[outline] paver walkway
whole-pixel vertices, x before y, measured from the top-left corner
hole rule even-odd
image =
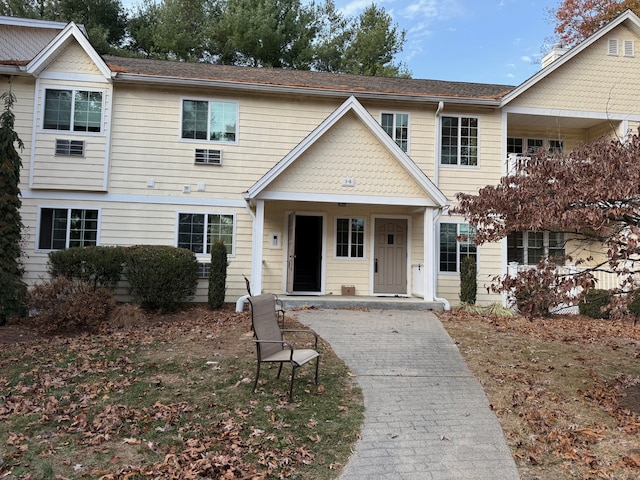
[[[470,372],[456,346],[435,315],[425,311],[378,310],[369,312],[341,310],[301,310],[296,313],[300,322],[312,328],[329,343],[335,352],[356,376],[364,394],[365,416],[361,437],[339,480],[390,479],[443,480],[517,480],[519,476],[500,426],[479,383]]]

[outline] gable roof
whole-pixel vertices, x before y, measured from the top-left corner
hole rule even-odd
[[[245,192],[244,197],[248,201],[258,198],[280,175],[284,173],[291,164],[295,162],[320,138],[333,126],[349,112],[353,112],[406,171],[410,176],[438,206],[445,206],[449,204],[449,200],[412,160],[381,127],[358,101],[355,97],[351,96],[331,114],[302,141],[250,188]]]
[[[376,77],[288,69],[244,67],[147,59],[104,56],[104,60],[115,75],[114,81],[210,86],[218,85],[246,89],[262,89],[267,88],[271,91],[279,91],[304,90],[304,94],[338,94],[343,97],[353,95],[383,98],[394,96],[409,100],[424,100],[437,101],[444,100],[497,106],[501,98],[515,87],[504,85],[398,78]]]
[[[60,33],[27,64],[26,68],[26,72],[33,75],[37,75],[49,65],[56,57],[59,52],[71,41],[76,41],[83,49],[100,71],[105,78],[111,79],[111,72],[105,63],[92,46],[85,35],[75,23],[70,21]]]
[[[592,35],[584,41],[571,49],[542,69],[511,91],[506,94],[502,99],[501,107],[503,107],[536,84],[564,65],[613,30],[623,23],[628,22],[636,29],[640,31],[640,18],[630,10],[627,10],[605,26]]]

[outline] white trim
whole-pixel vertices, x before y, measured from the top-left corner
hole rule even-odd
[[[174,237],[174,245],[172,246],[178,247],[179,227],[179,217],[181,214],[190,215],[205,215],[205,224],[203,251],[202,253],[193,252],[198,260],[206,259],[210,259],[211,253],[206,251],[206,247],[208,232],[208,221],[206,216],[210,215],[231,216],[233,220],[233,227],[231,252],[227,254],[227,258],[236,258],[237,226],[237,214],[234,212],[228,212],[213,210],[196,210],[176,210],[175,214]]]
[[[105,204],[110,203],[131,203],[157,205],[184,206],[194,206],[218,208],[244,208],[247,204],[242,200],[238,200],[215,198],[200,198],[189,196],[180,197],[168,196],[140,195],[112,194],[62,191],[58,192],[54,191],[22,190],[21,195],[22,199],[30,199],[60,201],[67,201],[96,202]]]
[[[111,72],[106,64],[92,46],[83,32],[74,22],[70,22],[55,38],[30,61],[26,67],[26,72],[36,76],[45,69],[48,64],[56,58],[59,50],[63,48],[67,42],[72,38],[76,40],[105,78],[109,81],[111,80]]]
[[[261,294],[263,282],[263,246],[264,226],[265,208],[264,201],[260,200],[256,202],[256,210],[255,215],[252,215],[252,240],[251,249],[252,253],[251,262],[251,273],[250,282],[251,290],[254,294]]]
[[[322,122],[302,141],[250,188],[245,194],[245,199],[250,201],[257,198],[268,198],[265,189],[346,114],[351,111],[356,115],[377,139],[395,158],[398,162],[425,192],[435,205],[442,206],[449,204],[449,200],[427,176],[381,127],[381,126],[358,101],[355,97],[351,96]]]
[[[184,95],[180,97],[179,108],[178,141],[188,143],[195,143],[211,145],[238,145],[239,141],[240,109],[240,100],[208,96],[209,97],[188,96]],[[211,112],[210,110],[212,102],[235,104],[236,110],[235,141],[214,140],[204,139],[197,139],[183,138],[182,135],[183,113],[184,111],[183,107],[184,101],[207,102],[208,111],[207,126],[207,135],[210,135],[209,127],[210,129]]]
[[[631,22],[638,28],[640,28],[640,19],[632,11],[628,10],[622,14],[583,42],[569,50],[569,51],[541,70],[503,97],[500,104],[502,108],[533,86],[569,61],[623,23],[627,21]]]
[[[435,246],[437,262],[434,267],[438,275],[451,276],[459,276],[460,274],[461,258],[460,253],[460,241],[456,239],[456,271],[441,271],[440,268],[441,234],[441,224],[456,224],[456,236],[460,235],[459,226],[462,225],[472,226],[464,219],[455,219],[449,216],[447,220],[440,217],[436,227],[436,242]],[[480,246],[476,245],[476,263],[479,267],[480,259]]]
[[[101,245],[101,233],[102,211],[102,207],[96,206],[97,207],[88,206],[83,204],[79,205],[67,204],[59,204],[55,202],[51,204],[36,205],[36,221],[34,243],[34,253],[47,253],[55,251],[60,251],[60,249],[41,249],[38,247],[41,228],[41,213],[42,209],[67,209],[67,220],[69,220],[70,211],[73,210],[98,211],[96,238],[96,246]],[[69,221],[67,223],[65,234],[65,249],[69,248],[70,226]]]
[[[640,121],[640,114],[608,112],[586,111],[555,109],[528,107],[508,106],[501,109],[505,113],[559,117],[565,117],[569,119],[575,119],[614,120],[623,120]]]
[[[289,255],[289,240],[287,237],[285,242],[286,248],[283,248],[283,259],[284,263],[282,279],[283,283],[282,291],[294,296],[321,296],[326,294],[326,277],[327,257],[326,253],[328,233],[327,224],[327,212],[290,210],[286,210],[284,216],[284,227],[283,231],[288,232],[288,217],[291,213],[296,216],[313,216],[322,218],[321,271],[320,291],[297,291],[287,292],[287,263]],[[263,242],[263,236],[260,239],[260,248],[262,248]]]
[[[364,261],[367,257],[367,246],[366,242],[367,232],[367,221],[365,216],[359,215],[351,216],[353,215],[334,215],[333,222],[334,227],[332,240],[334,248],[332,249],[333,259],[340,262],[347,261]],[[351,245],[352,247],[351,238],[352,233],[351,224],[351,220],[362,220],[364,229],[363,234],[363,253],[362,257],[352,257],[351,254]],[[348,256],[338,256],[336,251],[337,249],[337,223],[339,219],[345,220],[349,220],[349,231]]]
[[[369,288],[369,295],[383,297],[410,297],[412,290],[412,233],[412,216],[399,214],[378,214],[372,213],[370,216],[370,250],[371,248],[370,257]],[[406,290],[404,294],[396,294],[374,293],[375,273],[375,235],[376,219],[392,219],[407,220],[406,245]]]
[[[35,83],[34,100],[33,104],[32,127],[30,155],[30,159],[29,178],[28,182],[29,188],[33,187],[34,180],[35,160],[36,145],[38,129],[38,123],[37,121],[39,108],[41,101],[39,96],[42,92],[40,84],[40,79],[36,77]],[[24,199],[27,192],[22,191],[21,194]]]
[[[607,42],[607,55],[610,56],[619,56],[619,40],[616,38],[609,38]]]
[[[436,153],[436,156],[439,168],[451,168],[474,169],[479,169],[481,166],[481,150],[480,146],[481,140],[481,119],[480,115],[470,114],[441,114],[438,129],[439,142],[438,143],[439,149]],[[461,118],[476,119],[477,123],[477,143],[476,148],[477,150],[476,165],[463,165],[460,163],[461,157],[461,141],[462,137],[460,133],[462,127]],[[442,118],[457,118],[459,122],[458,124],[457,143],[457,164],[446,164],[442,163]]]
[[[376,205],[413,206],[419,207],[421,206],[440,207],[440,205],[435,204],[431,198],[424,197],[420,198],[410,197],[402,197],[357,195],[335,194],[328,194],[297,192],[281,192],[274,191],[262,193],[258,198],[266,200],[297,201],[301,202],[344,203],[358,203]]]
[[[69,82],[101,83],[111,83],[106,80],[104,76],[95,74],[80,74],[80,73],[44,71],[37,77],[42,79]]]
[[[410,156],[411,144],[411,113],[407,111],[381,110],[380,109],[379,116],[379,122],[382,127],[382,116],[386,114],[393,116],[393,135],[390,137],[397,143],[395,138],[396,120],[396,115],[407,115],[407,149],[405,153]]]
[[[45,20],[30,19],[6,16],[0,16],[0,25],[9,25],[33,28],[54,29],[63,30],[67,23],[65,22],[61,22]],[[83,25],[77,25],[78,28],[85,33],[87,33]]]
[[[53,85],[40,83],[41,90],[39,97],[37,94],[36,98],[40,98],[39,110],[41,114],[38,129],[38,133],[47,134],[58,134],[93,137],[102,137],[106,136],[106,119],[105,112],[106,98],[108,90],[105,88],[88,88],[76,86],[71,87],[64,85]],[[100,126],[100,132],[82,131],[74,131],[75,105],[75,94],[78,92],[101,93],[102,99]],[[70,130],[44,129],[46,101],[46,90],[71,91],[71,103]]]

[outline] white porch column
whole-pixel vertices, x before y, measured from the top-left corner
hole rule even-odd
[[[434,263],[437,256],[435,250],[435,230],[434,225],[435,217],[433,208],[426,208],[424,212],[423,226],[424,246],[423,258],[424,266],[423,270],[424,282],[424,295],[423,299],[430,302],[434,301],[435,283],[435,272],[436,264]]]
[[[251,290],[254,295],[260,295],[262,292],[263,254],[264,224],[264,200],[256,200],[256,208],[255,217],[253,218],[252,241],[251,275]]]

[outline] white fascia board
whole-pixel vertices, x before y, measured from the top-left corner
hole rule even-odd
[[[629,21],[635,24],[636,27],[640,28],[640,18],[630,10],[628,10],[587,39],[567,52],[547,66],[539,71],[512,91],[503,97],[501,105],[505,106],[534,85],[562,66],[583,51],[624,22]]]
[[[363,195],[328,194],[320,193],[296,192],[276,192],[271,191],[260,194],[260,200],[271,200],[322,203],[336,203],[359,204],[382,205],[404,206],[425,207],[441,207],[433,202],[430,198],[425,197],[421,198],[417,197],[402,197]]]
[[[365,125],[405,169],[414,180],[424,189],[437,205],[444,206],[450,203],[446,197],[424,173],[417,166],[411,159],[389,136],[355,97],[351,96],[333,112],[301,142],[249,189],[244,196],[248,200],[259,197],[264,198],[262,194],[265,188],[283,172],[347,113],[352,110]]]
[[[64,48],[64,44],[72,38],[77,41],[98,68],[104,77],[110,81],[112,76],[111,72],[105,63],[92,46],[86,37],[75,23],[70,22],[56,37],[49,45],[42,50],[31,60],[27,66],[26,71],[33,75],[37,75],[48,63],[55,55],[59,49]]]
[[[503,109],[503,113],[508,113],[543,116],[560,117],[588,119],[607,120],[621,120],[640,121],[640,114],[593,111],[563,110],[565,109],[551,109],[531,107],[524,107],[508,106]]]

